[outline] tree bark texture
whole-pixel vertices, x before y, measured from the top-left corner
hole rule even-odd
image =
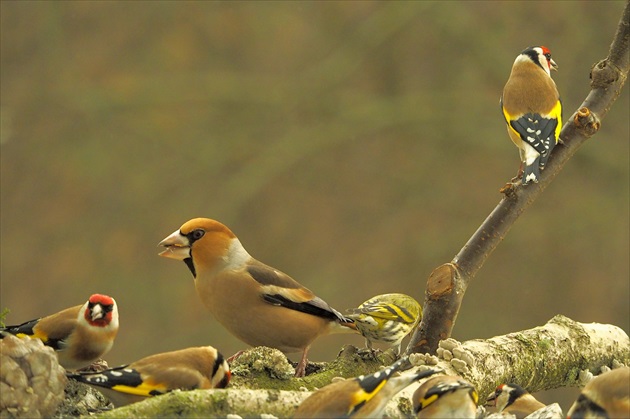
[[[578,385],[580,371],[587,370],[597,374],[602,366],[612,366],[614,362],[630,364],[630,340],[624,331],[613,325],[579,323],[562,316],[556,316],[543,326],[485,340],[471,340],[441,352],[442,356],[435,367],[443,368],[446,374],[462,376],[476,386],[482,401],[490,394],[500,382],[514,382],[535,391]],[[201,390],[171,393],[101,414],[102,418],[152,417],[158,416],[181,417],[224,417],[229,414],[244,417],[260,416],[266,414],[278,417],[290,417],[301,401],[310,395],[310,391],[302,391],[229,389],[222,390]],[[389,402],[386,412],[387,417],[409,417],[411,410],[411,395],[420,384],[416,383],[403,390]],[[294,384],[294,378],[285,381],[288,389]]]

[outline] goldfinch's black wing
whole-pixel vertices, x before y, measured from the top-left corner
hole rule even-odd
[[[367,376],[360,376],[354,379],[357,381],[361,390],[355,393],[350,416],[357,412],[361,407],[375,396],[385,385],[392,375],[401,370],[409,368],[411,365],[408,357],[403,357],[386,369]]]
[[[65,347],[64,338],[68,336],[66,334],[62,337],[48,336],[40,332],[38,332],[36,327],[42,318],[38,318],[18,325],[8,326],[0,329],[0,339],[3,337],[3,333],[9,333],[21,338],[27,337],[40,339],[45,345],[51,347],[55,350],[60,350]]]
[[[528,113],[518,118],[509,121],[511,128],[518,133],[521,139],[526,143],[533,147],[541,156],[545,156],[549,154],[557,142],[556,134],[556,129],[558,125],[558,119],[554,118],[547,118],[535,113]]]
[[[17,337],[32,336],[34,333],[34,327],[42,318],[38,318],[18,325],[7,326],[0,329],[1,331],[9,333],[15,335],[22,335]]]
[[[96,373],[86,373],[68,374],[67,376],[83,383],[99,387],[107,388],[118,392],[148,397],[165,393],[169,391],[164,384],[149,382],[144,380],[138,371],[126,365]]]
[[[470,384],[466,382],[458,380],[459,381],[452,382],[440,383],[430,388],[425,394],[417,408],[416,413],[430,405],[444,395],[463,389],[468,389],[471,398],[476,405],[478,402],[478,394],[475,388]]]

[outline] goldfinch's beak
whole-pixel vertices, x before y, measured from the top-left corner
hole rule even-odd
[[[497,400],[497,396],[496,393],[493,393],[487,398],[485,406],[488,407],[496,407]]]
[[[104,316],[104,312],[102,307],[100,304],[96,304],[91,310],[90,316],[91,316],[92,321],[96,321]]]
[[[191,257],[190,254],[190,246],[189,241],[187,237],[181,234],[179,230],[178,230],[173,233],[161,241],[158,245],[167,248],[158,255],[161,256],[178,260],[183,260]]]
[[[558,70],[558,66],[553,59],[550,59],[550,69],[556,71]]]

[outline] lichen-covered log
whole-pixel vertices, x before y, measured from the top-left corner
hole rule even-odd
[[[0,341],[0,418],[32,418],[47,417],[51,415],[63,399],[66,380],[64,369],[59,365],[56,354],[52,348],[43,345],[42,340],[26,338],[21,339],[7,333]]]
[[[483,340],[471,340],[461,344],[454,341],[441,344],[441,359],[437,360],[438,366],[444,368],[447,374],[461,375],[476,385],[482,399],[490,393],[498,383],[509,381],[522,385],[533,391],[578,385],[580,371],[586,369],[597,374],[602,366],[612,366],[614,361],[630,364],[630,340],[624,330],[612,325],[579,323],[563,316],[556,316],[545,325],[532,329]],[[167,416],[178,417],[213,417],[234,414],[244,417],[259,416],[264,413],[280,417],[291,416],[293,411],[311,392],[295,390],[305,383],[302,379],[276,379],[273,390],[266,389],[252,390],[241,388],[172,393],[99,415],[104,418]],[[386,413],[388,417],[407,417],[411,411],[411,403],[409,399],[419,384],[414,384],[398,394],[389,404]],[[347,349],[334,363],[359,364],[352,351]],[[252,387],[259,388],[260,377],[241,377],[239,386],[244,387],[250,382]],[[275,366],[264,367],[265,359],[260,358],[255,361],[259,373],[266,370],[272,371]],[[279,390],[283,387],[292,391]],[[414,355],[421,358],[425,355]]]
[[[621,328],[612,325],[576,322],[564,316],[558,315],[542,326],[484,340],[471,340],[463,343],[461,348],[472,356],[474,363],[469,365],[470,373],[463,375],[474,383],[482,398],[490,394],[499,383],[514,382],[533,392],[563,387],[574,387],[579,385],[579,374],[581,370],[588,370],[597,374],[602,366],[612,366],[614,359],[627,365],[630,361],[630,338]]]
[[[262,414],[269,414],[279,417],[290,417],[302,400],[311,394],[307,392],[272,390],[252,390],[242,389],[236,390],[220,389],[201,390],[182,392],[173,392],[138,403],[113,410],[99,416],[105,418],[160,417],[184,417],[188,418],[205,417],[224,417],[229,414],[236,414],[242,417],[258,417]]]

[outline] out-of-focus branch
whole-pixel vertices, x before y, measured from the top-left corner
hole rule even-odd
[[[492,252],[504,238],[516,220],[551,182],[581,145],[599,130],[601,122],[619,95],[627,79],[630,61],[629,56],[630,30],[629,26],[630,12],[630,0],[624,10],[607,58],[594,65],[590,71],[591,90],[579,109],[568,119],[560,134],[563,144],[556,147],[550,157],[547,168],[541,174],[540,182],[523,187],[520,182],[508,184],[501,190],[505,196],[451,262],[440,266],[434,270],[428,279],[425,296],[423,319],[414,332],[405,353],[434,353],[440,340],[450,337],[465,292],[470,282]]]

